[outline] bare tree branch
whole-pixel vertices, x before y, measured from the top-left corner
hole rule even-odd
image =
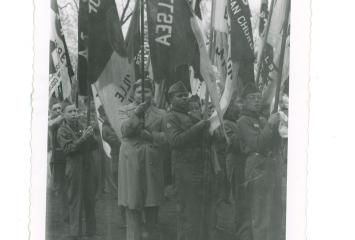
[[[127,0],[127,1],[122,13],[121,19],[125,19],[125,15],[128,8],[130,4],[130,0]]]
[[[126,21],[132,16],[133,12],[132,12],[124,19],[123,19],[121,24],[123,24],[121,25],[125,24]]]
[[[72,3],[70,2],[66,3],[65,5],[61,6],[58,4],[58,8],[61,10],[69,6],[73,8],[74,8]],[[74,2],[76,10],[79,11],[78,5],[77,4],[75,0],[72,2]]]

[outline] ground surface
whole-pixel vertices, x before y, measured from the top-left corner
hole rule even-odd
[[[97,198],[96,207],[97,229],[98,236],[92,240],[125,240],[125,227],[113,193],[102,193]],[[59,197],[54,195],[51,191],[48,191],[47,202],[47,213],[46,240],[66,240],[69,229],[68,223],[65,223],[63,219],[63,211],[60,202]],[[161,208],[159,217],[162,240],[172,240],[176,239],[176,209],[174,201],[165,201]],[[232,239],[226,234],[221,232],[218,239],[223,240],[227,240]],[[220,221],[226,221],[225,216],[229,214],[227,210],[223,212],[224,218]],[[88,238],[83,238],[83,240],[91,240]]]

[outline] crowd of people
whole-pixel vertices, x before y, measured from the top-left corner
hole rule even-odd
[[[98,111],[103,122],[101,133],[95,118],[88,122],[75,104],[67,100],[60,102],[53,100],[50,104],[49,133],[50,172],[52,173],[51,191],[62,200],[63,212],[63,220],[70,224],[68,239],[80,239],[82,235],[96,236],[95,200],[98,190],[96,160],[102,146],[102,140],[109,144],[111,149],[110,168],[103,172],[115,183],[117,195],[117,204],[126,227],[126,240],[166,240],[160,233],[159,210],[166,198],[172,198],[176,201],[177,217],[177,240],[211,240],[218,239],[219,224],[217,210],[220,204],[233,205],[234,225],[230,228],[234,239],[247,240],[285,240],[285,186],[287,159],[287,104],[281,104],[280,112],[270,114],[270,106],[263,104],[260,91],[250,84],[243,89],[241,101],[232,101],[224,115],[224,124],[211,135],[209,131],[210,121],[207,116],[212,113],[208,106],[196,96],[191,96],[182,82],[177,82],[170,87],[167,94],[168,110],[158,108],[154,102],[154,83],[149,79],[145,79],[143,92],[141,79],[134,84],[134,101],[120,109],[119,120],[119,135],[114,130],[101,106]]]

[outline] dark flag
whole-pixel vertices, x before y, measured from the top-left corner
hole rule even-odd
[[[259,24],[259,35],[261,36],[263,34],[264,30],[265,29],[269,14],[268,11],[268,0],[262,0],[261,3],[260,9]]]
[[[121,27],[121,21],[118,15],[116,5],[114,0],[102,0],[95,3],[90,0],[89,7],[88,51],[88,84],[93,84],[95,88],[109,120],[117,135],[121,136],[120,128],[119,124],[120,120],[119,111],[120,107],[132,101],[132,89],[135,80],[134,65],[128,59]]]
[[[167,80],[166,89],[170,86],[169,85],[177,80],[182,80],[188,88],[190,86],[189,66],[194,66],[195,72],[199,73],[199,55],[198,46],[193,32],[191,28],[190,21],[193,13],[187,8],[188,4],[186,0],[177,0],[173,1],[169,0],[151,0],[147,2],[147,8],[149,35],[149,41],[154,79],[159,83]]]
[[[231,40],[231,59],[234,65],[238,65],[238,67],[233,67],[234,69],[238,68],[238,71],[233,71],[238,74],[236,85],[237,83],[236,91],[237,97],[240,97],[241,90],[248,84],[255,84],[254,77],[254,46],[251,23],[251,14],[248,2],[247,0],[228,0],[228,9],[230,18],[231,26],[230,34]]]
[[[85,0],[80,0],[79,4],[78,25],[78,69],[77,73],[78,85],[78,91],[80,95],[86,96],[88,91],[88,81],[87,83],[88,77],[88,40],[89,12],[89,1]]]

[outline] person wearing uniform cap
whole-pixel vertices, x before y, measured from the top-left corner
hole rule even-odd
[[[203,209],[204,195],[203,191],[204,187],[203,181],[204,167],[202,144],[204,134],[208,131],[209,124],[209,120],[199,120],[193,117],[188,114],[189,108],[189,103],[188,92],[183,83],[180,81],[170,87],[168,91],[168,98],[171,105],[171,110],[167,115],[165,121],[165,132],[172,151],[172,159],[174,182],[176,189],[178,201],[178,240],[208,240],[209,230],[204,223],[209,216],[203,217]]]
[[[142,80],[137,80],[133,86],[134,96],[134,102],[121,108],[119,114],[120,119],[119,122],[122,139],[119,156],[118,179],[118,205],[125,207],[126,211],[127,231],[127,240],[151,239],[154,240],[159,239],[158,222],[158,211],[164,196],[164,185],[163,162],[167,157],[167,143],[165,135],[163,131],[163,119],[166,112],[159,109],[153,105],[153,86],[152,80],[148,79],[144,81],[144,103],[142,100]],[[146,231],[141,230],[144,225]]]
[[[95,185],[94,172],[94,166],[93,162],[92,151],[98,148],[98,143],[93,136],[94,132],[93,127],[89,126],[86,128],[79,122],[76,105],[65,99],[62,105],[64,119],[58,130],[57,136],[57,140],[60,146],[63,151],[66,163],[65,175],[66,193],[68,203],[69,221],[69,227],[70,233],[67,239],[78,239],[83,233],[83,216],[85,216],[86,230],[86,236],[92,236],[96,234],[95,203],[95,190],[93,186]]]
[[[272,200],[271,198],[273,181],[272,180],[273,171],[272,166],[272,159],[270,155],[274,145],[278,138],[278,126],[279,118],[278,114],[271,114],[266,122],[260,119],[261,101],[261,95],[258,90],[254,85],[247,85],[242,92],[243,106],[240,118],[237,123],[237,130],[240,143],[240,148],[245,160],[243,191],[243,198],[238,200],[242,201],[243,211],[239,217],[238,230],[239,239],[266,240],[271,240],[278,239],[273,233],[271,214]]]

